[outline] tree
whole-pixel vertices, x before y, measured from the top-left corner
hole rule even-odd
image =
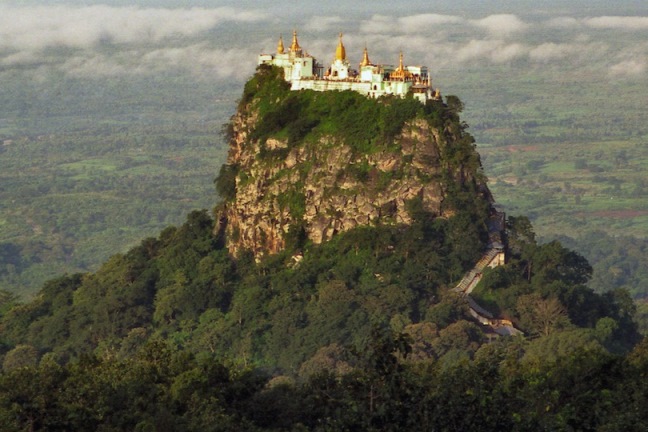
[[[224,164],[221,168],[219,174],[214,181],[215,186],[220,198],[225,201],[231,201],[236,195],[236,179],[239,169],[237,165]]]
[[[321,348],[309,359],[302,364],[299,370],[300,377],[305,378],[309,378],[326,370],[336,375],[340,376],[348,373],[352,371],[352,367],[347,360],[348,353],[337,343],[334,343]]]
[[[462,101],[455,95],[449,95],[447,96],[446,97],[446,103],[448,110],[452,113],[457,115],[461,113],[464,109],[464,105]]]
[[[0,319],[13,307],[18,304],[18,296],[11,292],[0,288]]]
[[[546,336],[569,325],[569,320],[567,312],[564,307],[557,298],[553,297],[545,299],[536,293],[521,296],[518,300],[516,308],[520,319],[520,323],[521,327],[531,334],[538,336]]]
[[[53,362],[46,362],[40,366],[29,366],[16,368],[0,375],[0,418],[3,422],[2,429],[10,431],[66,430],[66,416],[59,399],[60,391],[67,376],[66,371]]]
[[[6,354],[3,363],[3,371],[7,372],[14,369],[27,367],[31,366],[35,366],[38,362],[39,357],[38,352],[33,346],[24,344],[18,345]]]

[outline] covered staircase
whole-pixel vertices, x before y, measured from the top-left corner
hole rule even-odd
[[[474,299],[470,297],[470,294],[481,280],[484,270],[489,267],[492,268],[505,264],[505,250],[502,241],[502,233],[504,229],[504,213],[497,212],[490,219],[488,224],[489,228],[489,236],[490,240],[488,248],[472,269],[466,273],[460,281],[452,290],[453,291],[466,298],[470,310],[470,314],[483,325],[488,326],[496,333],[500,335],[512,335],[523,334],[520,330],[516,329],[510,321],[495,318],[491,313],[476,303]]]

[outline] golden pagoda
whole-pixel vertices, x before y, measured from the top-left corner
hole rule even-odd
[[[343,34],[339,32],[339,43],[336,49],[336,60],[338,60],[342,61],[346,60],[346,51],[344,46],[342,42],[342,38]]]
[[[400,53],[399,64],[398,68],[393,72],[390,75],[390,79],[404,80],[411,79],[412,77],[412,73],[405,69],[403,61],[403,55],[402,50]]]
[[[367,47],[365,45],[362,62],[360,63],[360,67],[373,65],[372,64],[369,59]]]
[[[301,47],[299,45],[297,38],[297,33],[295,29],[293,32],[293,38],[292,43],[290,49],[291,52],[295,53],[301,51]]]
[[[282,36],[280,36],[279,41],[277,47],[277,54],[284,54],[285,50]]]

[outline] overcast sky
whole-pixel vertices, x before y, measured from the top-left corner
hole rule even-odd
[[[612,78],[645,79],[648,74],[648,13],[642,2],[628,1],[609,6],[605,2],[527,1],[479,1],[470,0],[447,2],[412,1],[404,4],[384,1],[372,2],[370,8],[355,2],[331,2],[313,1],[278,3],[274,1],[111,1],[50,1],[5,1],[0,8],[0,71],[57,71],[76,76],[96,77],[154,73],[171,68],[183,70],[196,75],[243,81],[253,72],[257,53],[274,50],[279,32],[289,39],[293,27],[298,29],[302,46],[311,54],[325,62],[332,58],[339,32],[343,32],[348,54],[353,64],[359,63],[362,49],[366,44],[373,62],[394,64],[401,49],[410,63],[429,64],[433,71],[466,66],[522,64],[526,67],[554,67],[589,71]]]

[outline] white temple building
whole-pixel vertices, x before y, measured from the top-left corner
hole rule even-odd
[[[346,51],[340,34],[334,60],[326,70],[320,65],[314,57],[303,51],[298,42],[296,30],[294,31],[291,45],[287,53],[281,36],[275,54],[259,54],[258,64],[270,64],[284,68],[285,79],[290,82],[292,90],[308,89],[317,91],[344,90],[351,90],[356,91],[368,97],[377,98],[384,95],[396,95],[404,98],[410,91],[415,98],[424,103],[428,100],[441,100],[440,91],[432,88],[432,83],[428,68],[424,66],[405,66],[403,62],[403,56],[401,52],[398,66],[371,64],[366,46],[358,71],[352,68],[346,56]]]

